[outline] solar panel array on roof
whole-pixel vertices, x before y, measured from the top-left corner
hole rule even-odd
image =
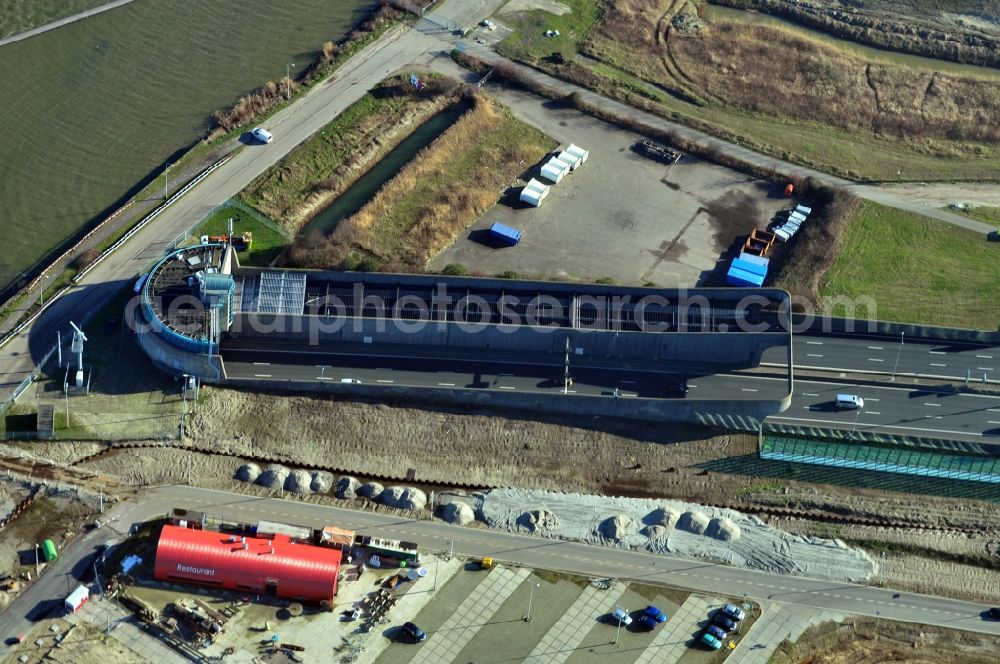
[[[261,274],[257,302],[257,312],[262,313],[287,314],[302,314],[304,310],[306,283],[306,274],[283,271],[266,271]]]

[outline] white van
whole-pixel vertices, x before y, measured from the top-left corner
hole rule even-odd
[[[265,144],[269,143],[274,139],[271,133],[261,127],[255,127],[251,132],[252,136],[259,141],[265,143]]]
[[[847,394],[836,394],[836,406],[838,410],[847,410],[862,409],[864,406],[864,400],[860,396]]]

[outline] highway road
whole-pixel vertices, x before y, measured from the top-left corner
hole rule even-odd
[[[795,380],[792,404],[784,413],[768,418],[778,423],[886,434],[962,440],[978,443],[1000,444],[1000,394],[979,394],[949,386],[916,388],[899,383],[863,383],[799,378]],[[492,358],[478,361],[469,356],[406,355],[403,351],[391,355],[361,354],[354,350],[333,351],[308,348],[301,350],[223,349],[227,376],[234,379],[254,379],[338,382],[344,380],[383,385],[523,391],[562,391],[563,366],[556,361],[536,365],[526,360],[499,362]],[[686,399],[781,398],[787,382],[779,377],[743,372],[713,374],[697,373],[693,367],[612,367],[600,362],[582,362],[574,358],[571,364],[572,393],[611,396],[617,388],[619,397],[671,398],[667,386],[686,384],[690,388]],[[837,393],[859,394],[865,401],[865,408],[855,411],[837,410],[834,403]]]
[[[117,520],[99,531],[91,532],[63,551],[61,556],[36,584],[27,589],[0,617],[0,637],[26,632],[32,625],[30,618],[60,602],[94,555],[94,546],[108,537],[109,527],[124,535],[130,524],[166,514],[174,507],[202,510],[230,521],[250,522],[263,519],[316,527],[333,524],[375,536],[414,541],[426,550],[441,551],[452,549],[461,556],[493,556],[496,560],[596,577],[610,577],[732,596],[745,595],[764,602],[777,602],[1000,635],[1000,624],[981,620],[982,604],[844,583],[750,571],[707,562],[476,528],[466,528],[435,521],[416,520],[401,516],[349,510],[296,501],[257,497],[183,486],[173,486],[147,490],[137,502],[118,503],[106,516]]]

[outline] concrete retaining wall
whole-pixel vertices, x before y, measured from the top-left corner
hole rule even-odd
[[[229,338],[235,341],[251,339],[269,339],[294,340],[306,346],[328,346],[339,343],[408,345],[435,348],[468,348],[505,350],[562,355],[568,337],[572,354],[595,357],[613,357],[632,360],[701,362],[733,368],[744,368],[758,365],[762,354],[769,348],[788,345],[788,333],[659,333],[592,331],[505,326],[478,327],[448,322],[411,323],[378,319],[339,319],[310,316],[259,315],[237,314]]]
[[[996,331],[971,330],[902,323],[839,318],[827,316],[817,316],[813,317],[797,314],[792,316],[792,321],[795,331],[804,333],[846,335],[853,334],[868,334],[899,338],[901,331],[906,339],[938,340],[950,342],[991,344],[1000,344],[1000,328]]]

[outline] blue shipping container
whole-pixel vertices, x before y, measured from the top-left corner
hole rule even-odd
[[[498,222],[494,222],[489,229],[492,236],[503,241],[508,244],[515,245],[519,243],[522,233],[518,230],[505,225]]]
[[[763,286],[764,276],[751,273],[733,266],[728,271],[726,279],[727,283],[734,286],[755,287]]]
[[[761,265],[742,259],[737,258],[732,261],[731,268],[737,269],[757,275],[765,277],[768,269],[766,265]]]

